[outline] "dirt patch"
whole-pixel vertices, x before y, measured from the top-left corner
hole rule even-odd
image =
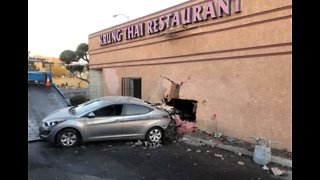
[[[54,83],[60,87],[61,87],[61,85],[65,86],[66,83],[68,83],[69,88],[75,87],[79,88],[80,85],[80,88],[88,88],[89,86],[90,85],[86,82],[77,78],[61,77],[54,77],[52,78],[53,82]]]

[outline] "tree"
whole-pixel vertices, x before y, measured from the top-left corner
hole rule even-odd
[[[60,57],[59,57],[61,61],[65,62],[66,64],[70,64],[72,62],[77,62],[77,55],[74,51],[70,50],[64,50],[60,55]]]
[[[77,50],[75,52],[77,56],[78,61],[79,60],[82,59],[89,63],[88,54],[88,45],[85,43],[80,43],[82,44],[78,45]]]
[[[67,64],[66,68],[79,79],[83,80],[89,83],[89,80],[85,78],[82,76],[83,72],[89,70],[88,65],[74,64],[70,64],[73,62],[78,62],[81,60],[83,60],[89,63],[88,54],[88,44],[84,43],[82,43],[78,45],[76,51],[68,50],[64,50],[60,55],[59,59]],[[77,73],[78,71],[78,75]]]

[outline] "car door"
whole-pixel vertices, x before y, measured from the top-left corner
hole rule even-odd
[[[111,105],[108,105],[100,108],[96,110],[92,111],[93,112],[95,116],[93,117],[87,117],[85,125],[86,126],[85,130],[87,139],[90,140],[99,140],[114,139],[118,139],[121,137],[122,131],[122,113],[123,105],[119,104],[115,104]]]
[[[123,122],[123,137],[126,138],[139,138],[144,136],[144,134],[154,121],[150,118],[150,112],[154,110],[153,109],[142,105],[132,104],[124,104],[124,115],[122,120]]]

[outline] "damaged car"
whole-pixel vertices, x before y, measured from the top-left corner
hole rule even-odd
[[[40,138],[56,144],[62,147],[72,147],[83,142],[107,140],[136,139],[146,140],[150,142],[160,142],[166,135],[166,131],[172,122],[173,121],[170,115],[170,113],[138,98],[122,96],[108,96],[88,101],[77,106],[64,108],[54,112],[43,119],[39,131]]]

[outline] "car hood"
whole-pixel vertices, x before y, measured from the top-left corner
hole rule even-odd
[[[48,122],[50,121],[60,119],[58,120],[63,120],[75,117],[74,115],[69,113],[69,111],[70,107],[65,107],[67,108],[58,109],[60,110],[55,111],[44,118],[43,121]]]

